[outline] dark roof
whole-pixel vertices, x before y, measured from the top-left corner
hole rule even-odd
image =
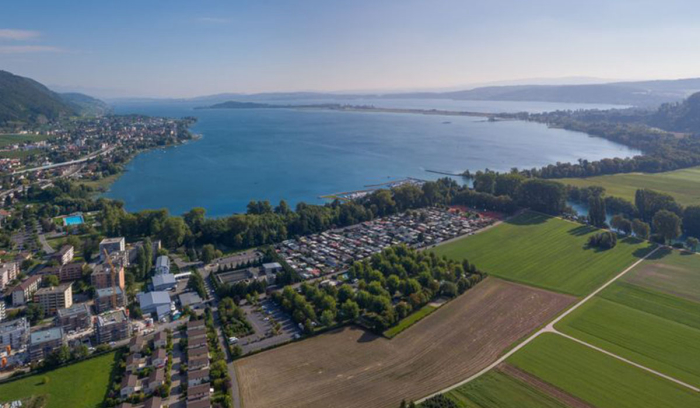
[[[204,399],[193,401],[188,401],[186,405],[186,408],[207,408],[211,407],[211,403],[209,398],[204,398]]]
[[[160,408],[162,404],[162,401],[160,397],[154,396],[145,401],[145,403],[144,408]]]
[[[187,379],[189,380],[209,377],[209,370],[208,368],[204,368],[204,369],[193,371],[188,372],[187,375]]]
[[[198,385],[188,387],[187,390],[188,398],[192,397],[193,396],[203,394],[207,394],[207,396],[210,392],[211,387],[209,382]]]

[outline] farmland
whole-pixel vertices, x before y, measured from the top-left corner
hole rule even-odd
[[[509,358],[508,362],[537,377],[598,408],[637,408],[642,407],[671,408],[700,406],[700,394],[696,393],[671,382],[553,333],[545,333]]]
[[[12,145],[20,143],[29,142],[37,142],[46,140],[52,137],[48,135],[28,134],[0,134],[0,148],[3,148]]]
[[[588,237],[596,232],[596,229],[540,214],[528,212],[481,233],[445,244],[434,249],[435,253],[454,259],[466,258],[488,274],[542,288],[579,296],[588,294],[651,250],[651,244],[640,242],[629,238],[620,240],[614,249],[603,251],[586,248]]]
[[[470,407],[487,408],[491,407],[512,408],[565,408],[566,406],[555,399],[536,389],[498,370],[493,370],[467,384],[448,392],[446,396],[456,402],[461,407]]]
[[[574,312],[556,326],[561,331],[593,345],[600,347],[615,354],[693,385],[700,386],[700,330],[681,324],[604,299],[595,297]]]
[[[691,254],[687,252],[673,251],[669,249],[662,249],[657,256],[642,263],[623,278],[627,282],[647,288],[696,302],[700,302],[700,256]]]
[[[599,176],[587,178],[569,178],[556,180],[562,183],[581,187],[590,186],[600,186],[606,188],[606,195],[620,197],[629,201],[634,202],[635,191],[642,188],[646,188],[670,194],[682,205],[700,205],[700,167],[694,167],[674,171],[658,173],[633,173]]]
[[[235,364],[244,408],[263,407],[350,407],[363,406],[395,408],[402,399],[417,399],[455,383],[478,371],[493,361],[509,346],[561,311],[572,302],[573,298],[492,278],[488,278],[463,295],[443,306],[390,341],[355,327],[347,327],[303,341],[239,360]]]
[[[4,384],[0,384],[0,402],[14,400],[31,396],[45,395],[48,399],[46,408],[95,408],[101,406],[109,385],[110,375],[115,357],[115,353],[108,354],[52,371]]]

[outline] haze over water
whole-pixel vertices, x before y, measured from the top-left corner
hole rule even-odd
[[[127,171],[111,188],[106,197],[123,200],[128,210],[167,208],[176,215],[198,206],[205,207],[208,215],[216,217],[244,211],[249,200],[269,200],[273,205],[283,198],[293,206],[299,202],[322,203],[321,195],[364,188],[368,185],[409,177],[432,180],[445,176],[426,172],[426,169],[456,172],[489,169],[507,172],[511,167],[530,168],[557,162],[573,162],[581,158],[592,160],[610,157],[628,157],[640,153],[632,149],[581,133],[549,128],[540,124],[517,121],[487,122],[482,118],[408,114],[341,112],[317,110],[269,109],[194,110],[190,107],[174,104],[117,105],[116,113],[139,113],[174,117],[195,116],[199,119],[192,131],[204,137],[179,147],[155,150],[138,155],[127,167]],[[496,112],[535,111],[579,108],[583,105],[520,102],[462,101],[441,101],[444,105],[425,106],[428,102],[407,100],[390,106],[446,109]]]

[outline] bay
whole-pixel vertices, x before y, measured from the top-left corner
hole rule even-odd
[[[176,103],[117,104],[116,113],[138,113],[173,117],[194,116],[199,119],[191,130],[201,135],[201,139],[176,147],[154,150],[140,154],[127,165],[126,171],[104,196],[124,201],[128,211],[165,208],[174,214],[180,214],[194,207],[205,207],[209,216],[218,217],[244,211],[249,200],[269,200],[273,205],[283,198],[292,206],[300,202],[317,203],[326,202],[319,196],[344,191],[362,189],[369,185],[410,177],[433,180],[443,176],[425,171],[434,170],[458,173],[467,169],[473,171],[487,169],[506,171],[513,167],[530,168],[558,162],[573,162],[582,159],[594,160],[609,157],[629,157],[640,153],[627,147],[581,133],[549,128],[540,124],[517,121],[488,122],[481,118],[389,113],[340,112],[323,110],[279,109],[194,110],[192,105]],[[446,101],[452,109],[478,111],[468,106],[479,106],[482,112],[535,111],[562,109],[579,109],[582,105],[479,101]],[[380,106],[445,109],[449,107],[422,100],[403,100],[403,105],[385,105]]]

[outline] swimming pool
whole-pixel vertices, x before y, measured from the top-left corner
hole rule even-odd
[[[64,224],[67,226],[79,225],[85,222],[82,216],[83,215],[72,215],[74,216],[69,216],[64,218]]]

